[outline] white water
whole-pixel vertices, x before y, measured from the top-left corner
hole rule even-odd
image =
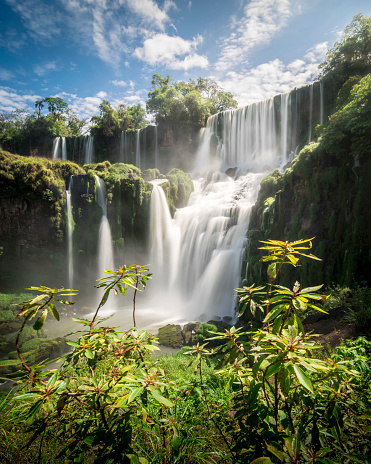
[[[66,141],[65,137],[61,137],[62,143],[61,152],[62,150],[62,158],[63,160],[67,160],[67,156]]]
[[[308,143],[312,141],[312,131],[313,113],[313,83],[310,87],[310,96],[309,115],[309,130]]]
[[[136,164],[135,164],[139,169],[141,168],[140,145],[140,129],[138,129],[136,133]]]
[[[59,151],[60,137],[55,137],[53,141],[52,154],[52,159],[54,160],[59,158]]]
[[[94,136],[89,135],[89,136],[86,137],[85,142],[85,157],[84,164],[90,164],[94,162]]]
[[[169,211],[160,187],[154,187],[151,200],[151,211],[158,219],[151,217],[150,230],[151,254],[154,276],[150,289],[152,297],[150,303],[161,318],[175,321],[206,320],[228,316],[235,320],[235,304],[234,289],[240,285],[243,249],[246,245],[246,236],[251,208],[256,201],[261,181],[268,173],[290,161],[294,155],[297,133],[300,129],[297,124],[298,108],[291,108],[291,94],[283,94],[279,108],[274,108],[274,98],[232,111],[227,111],[209,118],[206,128],[202,130],[200,146],[195,164],[194,179],[195,190],[192,194],[187,207],[177,210],[173,220],[169,220]],[[237,170],[234,179],[223,172],[236,166]],[[313,104],[313,87],[310,87],[310,99]],[[308,120],[312,121],[313,112],[311,107]]]
[[[66,190],[66,195],[67,217],[67,229],[68,251],[68,288],[73,289],[74,266],[73,259],[73,224],[71,198],[72,187],[73,181],[73,176],[71,176],[68,190]]]
[[[119,160],[121,163],[125,163],[126,162],[127,154],[127,136],[126,131],[121,131],[120,142],[120,151]]]
[[[110,227],[107,215],[107,198],[105,185],[103,179],[95,175],[96,187],[96,193],[95,200],[102,209],[102,216],[99,229],[98,252],[97,275],[97,279],[101,278],[106,276],[104,272],[106,270],[112,270],[115,268],[114,261],[113,247]],[[105,308],[109,310],[115,309],[115,300],[111,296],[106,304]],[[101,300],[102,294],[101,290],[99,290],[99,301]]]
[[[324,94],[323,81],[321,81],[319,82],[320,88],[320,125],[323,125],[324,123]]]

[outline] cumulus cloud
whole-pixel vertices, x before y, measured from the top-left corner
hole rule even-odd
[[[118,86],[125,87],[129,84],[127,82],[120,80],[122,81],[114,80],[112,81],[111,81],[113,85]]]
[[[300,4],[291,0],[252,0],[244,6],[242,19],[232,18],[232,27],[233,31],[230,35],[222,41],[221,51],[219,59],[216,65],[217,69],[224,70],[234,67],[247,59],[248,52],[253,48],[257,46],[269,43],[275,34],[279,32],[287,23],[290,18],[295,14],[295,11],[300,11]]]
[[[187,70],[194,67],[207,68],[209,64],[208,59],[204,56],[198,55],[195,51],[202,42],[202,37],[198,36],[192,40],[186,40],[178,36],[170,36],[163,33],[159,33],[145,40],[142,48],[137,48],[134,52],[134,56],[143,61],[153,66],[158,65],[162,65],[174,70]]]
[[[251,69],[240,72],[232,71],[228,72],[224,78],[218,79],[214,77],[225,90],[232,92],[241,106],[266,99],[278,94],[288,92],[294,88],[306,85],[312,82],[318,73],[318,66],[322,61],[324,55],[327,49],[327,41],[316,45],[306,53],[302,59],[297,59],[286,65],[281,60],[277,59],[271,61],[260,65]]]
[[[123,0],[130,9],[136,14],[144,21],[160,29],[160,30],[164,30],[165,24],[169,19],[167,12],[175,3],[170,0],[165,0],[164,10],[160,9],[156,2],[152,0]]]
[[[31,94],[20,94],[15,90],[8,87],[0,87],[0,112],[11,112],[17,109],[24,109],[31,112],[34,108],[34,102],[42,97]]]

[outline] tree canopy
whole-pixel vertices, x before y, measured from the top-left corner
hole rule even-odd
[[[237,107],[237,102],[230,92],[224,92],[220,86],[213,80],[200,78],[196,82],[191,79],[188,82],[182,81],[172,84],[170,75],[162,76],[158,74],[154,74],[152,78],[152,89],[148,94],[148,99],[146,103],[147,111],[155,114],[156,120],[158,122],[166,120],[178,125],[185,126],[203,126],[207,118],[211,115],[224,110],[232,109]]]
[[[341,40],[335,43],[332,49],[329,50],[324,61],[320,66],[322,77],[331,74],[348,76],[352,74],[361,73],[371,65],[371,17],[365,17],[361,14],[355,16],[350,24],[344,30]]]

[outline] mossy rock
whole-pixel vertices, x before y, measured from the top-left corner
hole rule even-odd
[[[9,310],[4,310],[0,311],[0,323],[4,323],[11,322],[15,320],[15,315],[14,317],[13,311]]]
[[[8,334],[9,333],[16,332],[21,328],[22,324],[20,321],[11,321],[13,322],[8,322],[0,323],[0,335]]]
[[[183,341],[182,330],[180,325],[169,324],[159,329],[158,338],[160,345],[166,346],[174,348],[179,348],[183,346]]]

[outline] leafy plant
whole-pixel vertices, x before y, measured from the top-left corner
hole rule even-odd
[[[232,328],[224,334],[217,334],[214,338],[227,340],[222,351],[224,356],[219,373],[228,378],[235,391],[233,408],[236,412],[227,430],[230,438],[230,456],[232,461],[240,463],[281,462],[289,463],[314,462],[320,463],[347,462],[359,462],[366,446],[363,439],[366,432],[363,421],[356,422],[349,410],[355,400],[342,392],[351,390],[351,379],[357,374],[355,365],[340,361],[317,359],[313,356],[314,350],[322,348],[310,339],[314,336],[305,333],[299,315],[309,307],[320,311],[324,310],[317,305],[329,297],[318,293],[322,285],[302,289],[297,281],[292,290],[276,284],[277,276],[283,265],[297,266],[302,256],[314,259],[319,259],[307,252],[313,246],[310,239],[290,243],[270,240],[261,248],[269,253],[263,260],[270,263],[268,270],[269,284],[265,287],[244,287],[237,290],[242,307],[240,315],[247,311],[250,315],[250,333],[241,328]],[[362,428],[358,438],[345,445],[342,439],[350,425]],[[254,318],[260,314],[261,326],[258,330],[252,328],[260,323]],[[361,455],[357,449],[357,443],[362,444]]]

